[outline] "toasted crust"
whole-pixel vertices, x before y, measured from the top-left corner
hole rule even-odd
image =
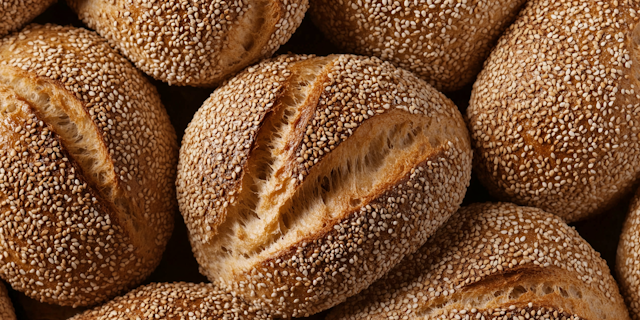
[[[172,0],[155,3],[134,2],[123,0],[110,1],[104,0],[70,0],[69,4],[79,15],[82,20],[103,36],[148,75],[174,85],[213,86],[247,66],[273,54],[282,44],[286,43],[301,22],[308,7],[308,0],[247,0],[186,1]]]
[[[640,146],[638,142],[640,131],[640,97],[638,75],[637,34],[639,2],[635,1],[554,1],[536,0],[530,2],[496,47],[475,84],[467,114],[476,156],[474,166],[483,184],[498,198],[544,209],[571,222],[602,212],[631,190],[640,170]]]
[[[636,320],[640,319],[640,268],[638,262],[638,257],[640,250],[640,189],[632,200],[629,213],[624,224],[617,251],[616,264],[616,270],[621,291],[629,310],[632,319]]]
[[[418,248],[460,205],[469,182],[471,157],[466,129],[457,109],[451,101],[412,74],[377,59],[346,55],[335,55],[330,57],[283,56],[248,69],[215,91],[198,112],[185,132],[178,171],[178,201],[190,233],[191,243],[202,272],[211,280],[278,316],[294,317],[308,315],[331,307],[363,289],[382,275],[403,257]]]
[[[158,263],[173,228],[175,165],[177,161],[177,143],[175,134],[155,89],[145,78],[95,34],[83,29],[47,25],[28,27],[21,32],[5,39],[0,44],[0,105],[3,129],[0,151],[2,166],[0,170],[0,244],[3,254],[0,258],[0,273],[13,287],[40,301],[71,306],[90,305],[103,301],[138,283],[150,273]]]
[[[6,288],[4,284],[0,283],[0,319],[7,320],[17,320],[14,310],[13,306],[10,299]]]
[[[483,63],[499,36],[515,17],[526,0],[480,0],[456,1],[395,1],[347,0],[343,1],[327,0],[311,0],[310,15],[315,23],[333,43],[349,52],[378,57],[415,73],[439,90],[448,91],[458,90],[472,81],[481,69]]]
[[[140,287],[97,308],[87,311],[72,318],[69,320],[118,320],[157,319],[175,320],[190,319],[227,319],[248,320],[271,319],[268,315],[258,308],[250,305],[238,298],[212,284],[197,284],[181,282],[177,283],[154,283]]]
[[[4,0],[0,5],[0,37],[4,36],[9,33],[18,29],[42,13],[52,4],[56,2],[56,0]]]
[[[629,319],[623,300],[605,262],[578,233],[555,216],[538,209],[503,203],[494,204],[488,203],[461,208],[418,252],[408,256],[384,277],[364,291],[332,311],[327,319],[506,319],[573,319]]]

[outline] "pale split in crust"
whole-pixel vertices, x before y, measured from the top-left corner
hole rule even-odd
[[[479,319],[591,319],[630,319],[617,286],[604,260],[575,230],[564,223],[560,218],[536,208],[522,207],[506,203],[484,203],[463,207],[418,251],[408,256],[386,275],[360,294],[334,309],[327,318],[331,320],[382,319]]]
[[[0,319],[5,320],[17,320],[12,303],[8,294],[7,290],[3,283],[0,282]]]
[[[176,0],[154,1],[102,0],[70,0],[69,4],[84,22],[104,37],[148,75],[173,85],[213,86],[249,65],[272,55],[282,44],[286,43],[302,21],[308,6],[308,0],[196,0],[184,1]]]
[[[409,1],[383,0],[311,0],[310,15],[315,23],[331,41],[343,49],[353,53],[375,56],[415,73],[439,90],[454,91],[471,82],[480,71],[483,63],[498,38],[519,12],[526,0],[469,0],[461,1],[413,0]]]
[[[56,0],[3,0],[0,4],[0,38],[11,32],[15,31],[26,24],[46,10],[50,5],[56,2]]]
[[[49,25],[41,26],[34,25],[0,41],[0,133],[0,249],[0,275],[15,289],[43,302],[72,306],[91,305],[105,300],[142,281],[158,264],[173,227],[175,166],[177,161],[177,145],[176,136],[154,87],[132,65],[110,48],[102,38],[87,30]]]
[[[480,179],[491,193],[501,199],[541,208],[570,222],[604,211],[626,194],[632,192],[631,188],[640,171],[640,92],[638,50],[640,43],[638,29],[640,2],[627,0],[617,1],[558,1],[536,0],[528,3],[518,19],[508,30],[490,56],[474,87],[467,116],[476,155],[474,165]]]
[[[616,270],[621,291],[628,307],[632,319],[636,320],[640,320],[640,228],[640,191],[638,191],[631,203],[628,215],[624,224],[617,250]]]
[[[470,179],[471,153],[466,128],[457,107],[443,95],[412,74],[378,59],[346,55],[333,55],[328,57],[282,56],[249,68],[217,89],[197,113],[185,133],[178,170],[178,202],[188,228],[193,249],[203,273],[212,281],[277,316],[300,317],[328,309],[365,288],[419,246],[457,209],[463,198]]]
[[[154,320],[158,319],[171,320],[181,320],[186,319],[193,320],[265,320],[272,319],[258,307],[249,305],[241,299],[211,284],[198,284],[179,282],[177,283],[154,283],[140,287],[97,308],[90,310],[71,318],[70,320]]]

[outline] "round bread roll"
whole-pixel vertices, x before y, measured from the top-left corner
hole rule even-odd
[[[174,186],[177,157],[177,138],[156,90],[139,71],[107,45],[102,38],[87,30],[49,25],[43,26],[34,25],[0,41],[0,193],[0,275],[14,288],[42,302],[73,306],[91,305],[105,300],[138,283],[150,273],[158,263],[173,228],[173,217],[176,207]]]
[[[640,173],[640,90],[637,54],[638,42],[637,30],[640,1],[551,1],[535,0],[529,2],[518,19],[502,38],[488,60],[474,87],[467,115],[475,151],[474,166],[481,181],[494,196],[523,205],[538,207],[572,222],[602,212],[628,193]]]
[[[0,37],[4,36],[9,33],[18,29],[42,13],[52,4],[56,2],[56,0],[3,0],[0,4]]]
[[[6,288],[3,283],[0,282],[0,319],[5,320],[17,320],[14,310],[13,306],[10,299]]]
[[[178,283],[154,283],[140,287],[97,308],[86,311],[68,320],[153,320],[157,319],[174,320],[188,319],[194,320],[235,319],[239,320],[264,319],[272,319],[257,307],[251,306],[240,299],[222,290],[211,284],[197,284],[180,282]]]
[[[617,286],[604,260],[575,230],[560,219],[539,209],[504,203],[484,203],[461,208],[418,252],[408,256],[384,277],[357,296],[333,310],[327,319],[545,319],[630,319]]]
[[[480,70],[493,45],[503,31],[514,19],[525,0],[412,1],[408,1],[311,0],[310,15],[315,23],[327,37],[339,47],[349,52],[378,57],[415,73],[439,90],[448,91],[458,90],[473,80]]]
[[[639,255],[640,251],[640,191],[639,189],[631,203],[629,214],[624,224],[617,251],[616,269],[623,297],[626,301],[632,319],[636,320],[640,320],[640,259]]]
[[[117,48],[140,69],[156,79],[167,82],[172,85],[213,86],[249,65],[273,54],[282,44],[286,43],[302,21],[308,6],[308,0],[217,0],[183,1],[179,0],[151,1],[105,0],[67,0],[70,5],[87,25],[109,40],[110,44]]]
[[[177,184],[179,205],[188,228],[193,250],[203,273],[213,282],[262,308],[274,316],[291,317],[305,316],[330,308],[362,290],[384,274],[405,256],[418,248],[460,205],[470,180],[471,152],[466,128],[456,105],[411,73],[377,59],[346,55],[333,55],[328,57],[284,56],[251,67],[216,90],[196,114],[186,131],[181,149]]]

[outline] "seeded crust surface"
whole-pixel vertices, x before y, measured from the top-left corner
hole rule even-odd
[[[86,24],[106,38],[138,67],[149,75],[173,85],[213,86],[249,65],[272,55],[282,44],[286,43],[302,21],[308,6],[308,0],[193,0],[189,1],[169,0],[165,1],[91,0],[69,0],[69,4]]]
[[[537,0],[529,2],[518,19],[501,39],[489,58],[474,87],[467,115],[476,155],[474,165],[483,184],[498,198],[540,208],[560,216],[570,223],[603,211],[629,192],[640,171],[640,146],[638,142],[640,131],[640,83],[638,79],[638,12],[640,3],[636,1],[550,1]]]
[[[620,241],[617,250],[616,270],[621,291],[629,310],[632,319],[636,320],[640,319],[640,267],[638,262],[639,258],[640,248],[640,191],[638,191],[633,199],[620,237]]]
[[[202,272],[212,281],[276,316],[301,317],[328,309],[360,291],[388,271],[403,257],[417,249],[460,205],[469,182],[471,155],[466,128],[455,105],[443,95],[412,74],[378,59],[346,55],[333,55],[328,57],[282,56],[249,68],[216,90],[197,113],[185,133],[178,170],[178,201],[189,230],[191,243]]]
[[[0,319],[7,320],[16,320],[16,317],[12,303],[10,299],[6,288],[4,284],[0,283]]]
[[[52,4],[56,2],[56,0],[3,0],[0,4],[0,37],[4,36],[9,33],[15,31],[42,13]]]
[[[80,306],[96,304],[110,298],[142,281],[158,264],[173,227],[175,166],[177,161],[177,145],[176,136],[154,87],[124,58],[108,46],[105,40],[88,30],[48,25],[44,26],[32,25],[0,42],[0,124],[2,135],[0,146],[0,274],[13,288],[39,301],[61,305]]]
[[[538,209],[505,203],[484,203],[461,208],[418,252],[408,256],[384,277],[364,291],[333,310],[326,319],[564,319],[630,319],[617,286],[604,260],[573,228],[568,226],[558,217]]]
[[[216,319],[257,320],[262,319],[266,320],[271,318],[258,308],[250,305],[238,298],[218,288],[212,284],[197,284],[180,282],[178,283],[154,283],[140,287],[97,308],[87,311],[72,318],[69,320],[149,320],[162,319],[171,320],[194,319],[211,320]]]
[[[446,91],[455,91],[470,83],[480,71],[483,63],[500,35],[515,18],[525,0],[412,1],[385,0],[381,1],[365,0],[311,0],[310,15],[315,23],[331,41],[344,50],[354,53],[370,56],[375,56],[415,73],[439,90]]]

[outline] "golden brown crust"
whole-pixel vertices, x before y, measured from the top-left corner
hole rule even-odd
[[[0,37],[4,36],[9,33],[15,31],[42,13],[52,4],[56,2],[56,0],[4,0],[0,5]]]
[[[638,255],[640,251],[640,191],[638,191],[631,203],[628,215],[624,224],[617,251],[616,270],[621,291],[628,307],[632,319],[636,320],[640,319],[640,296],[639,292],[640,288],[640,268],[638,262]]]
[[[201,270],[209,279],[276,315],[291,317],[304,316],[327,309],[356,293],[381,276],[405,255],[413,251],[449,217],[460,204],[469,181],[471,156],[465,126],[454,104],[414,75],[377,59],[346,55],[325,57],[283,56],[250,68],[219,88],[198,112],[185,133],[178,171],[178,194],[179,202]]]
[[[639,3],[635,1],[553,1],[538,0],[529,2],[518,19],[502,38],[488,60],[474,87],[467,115],[476,154],[474,165],[481,180],[494,195],[502,199],[540,208],[563,217],[567,221],[575,221],[603,211],[630,190],[638,175],[640,164],[638,139],[640,115],[638,70],[637,33]]]
[[[0,268],[3,277],[15,288],[38,300],[63,305],[91,305],[109,298],[139,282],[153,270],[159,261],[172,229],[175,204],[173,186],[177,148],[175,134],[156,91],[145,78],[96,35],[85,30],[47,25],[28,27],[18,34],[4,39],[0,44],[0,83],[3,89],[2,101],[5,115],[3,143],[2,225],[0,229],[4,253]]]
[[[578,233],[555,216],[538,209],[503,203],[494,204],[488,203],[461,208],[418,252],[408,256],[384,277],[360,294],[333,310],[327,319],[401,319],[448,319],[502,319],[507,314],[524,316],[528,319],[560,319],[564,317],[575,319],[628,319],[628,314],[613,278],[605,262]]]
[[[268,315],[258,308],[250,305],[238,298],[212,284],[198,284],[180,282],[176,283],[154,283],[140,287],[97,308],[87,311],[72,318],[69,320],[149,320],[162,319],[171,320],[194,319],[227,319],[248,320],[271,319]]]
[[[10,299],[6,288],[3,283],[0,283],[0,319],[5,320],[16,320],[14,309]]]
[[[142,70],[154,78],[176,85],[213,86],[247,66],[271,55],[283,44],[287,41],[301,22],[308,7],[308,0],[268,0],[184,1],[172,0],[154,3],[134,2],[122,0],[113,1],[101,0],[71,0],[70,5],[79,15],[82,20],[107,39]]]
[[[400,67],[415,73],[439,90],[448,91],[458,90],[473,80],[480,70],[484,61],[501,33],[513,20],[525,1],[521,0],[419,1],[401,1],[311,0],[310,15],[316,24],[332,42],[349,52],[378,57],[391,62]]]

